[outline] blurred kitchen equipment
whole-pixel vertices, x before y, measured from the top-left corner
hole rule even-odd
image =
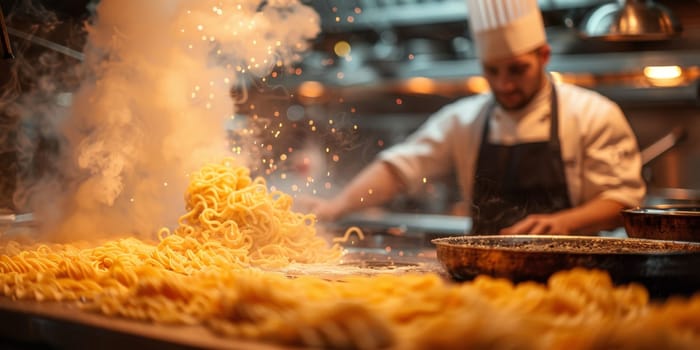
[[[32,34],[26,33],[10,27],[6,27],[6,32],[16,37],[24,39],[29,41],[40,46],[50,49],[81,61],[84,60],[84,54],[80,52],[67,47],[45,39],[36,36]]]
[[[619,0],[612,3],[607,3],[597,7],[585,17],[580,26],[580,33],[584,38],[601,39],[611,41],[651,41],[666,40],[679,34],[682,30],[681,24],[669,9],[662,5],[656,3],[652,0]]]
[[[700,190],[695,189],[677,188],[649,188],[644,202],[644,206],[653,206],[662,204],[669,205],[680,205],[700,207]]]
[[[688,295],[700,290],[700,243],[663,241],[627,238],[576,236],[524,236],[465,236],[441,238],[432,241],[437,247],[437,258],[455,280],[469,280],[481,274],[510,279],[515,282],[530,280],[544,282],[555,272],[574,268],[600,269],[607,271],[615,283],[622,284],[634,282],[644,284],[652,297],[664,297],[674,294]]]
[[[334,223],[323,223],[321,230],[332,233],[341,237],[349,227],[359,227],[365,235],[364,239],[355,239],[351,237],[346,247],[350,247],[374,251],[400,252],[405,255],[414,255],[423,254],[426,249],[433,250],[434,245],[430,241],[434,239],[447,236],[460,236],[471,230],[471,219],[467,217],[435,214],[401,213],[368,210],[347,215]]]
[[[672,204],[654,206],[623,210],[622,213],[625,229],[629,237],[662,240],[700,242],[700,206],[692,206]]]
[[[10,59],[14,58],[14,56],[6,25],[4,20],[4,16],[0,7],[0,53],[4,59]]]
[[[10,213],[0,214],[0,224],[13,224],[30,223],[34,221],[33,213],[18,214]]]
[[[383,232],[396,235],[401,235],[407,233],[427,233],[445,235],[461,235],[467,232],[471,229],[471,219],[467,217],[435,214],[395,213],[380,211],[367,211],[350,214],[344,217],[336,223],[341,227],[356,226],[361,227],[369,232]]]
[[[647,165],[652,161],[685,139],[687,132],[681,127],[676,127],[667,134],[641,151],[642,164]]]

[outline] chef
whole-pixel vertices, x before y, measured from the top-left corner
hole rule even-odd
[[[619,227],[621,209],[639,205],[645,193],[645,184],[641,176],[641,159],[636,139],[619,105],[599,94],[570,84],[554,82],[545,70],[551,54],[537,0],[467,0],[470,29],[490,92],[464,98],[442,108],[404,142],[384,150],[336,196],[330,200],[314,199],[307,202],[320,220],[332,220],[353,211],[385,203],[399,193],[412,193],[424,185],[424,179],[431,179],[455,172],[465,203],[465,212],[472,217],[472,234],[588,234]]]

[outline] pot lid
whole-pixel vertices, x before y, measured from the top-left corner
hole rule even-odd
[[[680,34],[682,29],[680,23],[670,10],[662,5],[656,3],[652,0],[620,0],[616,2],[603,4],[597,7],[585,17],[580,26],[580,33],[584,38],[599,39],[610,41],[651,41],[666,40]]]

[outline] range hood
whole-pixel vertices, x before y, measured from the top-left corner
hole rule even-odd
[[[580,30],[581,35],[585,38],[615,41],[648,41],[667,40],[679,35],[682,29],[680,23],[668,8],[651,0],[619,0],[615,2],[602,4],[590,12],[581,23]]]

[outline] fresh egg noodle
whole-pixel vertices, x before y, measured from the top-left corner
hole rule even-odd
[[[6,239],[0,249],[0,285],[5,296],[14,299],[73,302],[85,310],[147,322],[206,326],[221,337],[244,338],[295,346],[368,349],[383,348],[410,349],[473,348],[513,349],[700,348],[700,294],[686,298],[672,298],[662,302],[650,301],[646,289],[637,284],[614,286],[607,272],[578,269],[556,273],[544,284],[526,282],[514,285],[510,281],[482,276],[468,283],[455,284],[433,273],[384,274],[373,276],[347,276],[338,281],[312,276],[289,277],[269,269],[292,263],[327,263],[340,260],[342,249],[337,245],[330,246],[315,233],[314,216],[291,212],[292,198],[282,192],[268,192],[264,179],[251,179],[248,169],[237,165],[232,158],[219,163],[207,165],[193,176],[185,195],[187,212],[173,231],[162,229],[154,242],[125,237],[96,244],[28,244]],[[347,241],[351,233],[363,234],[350,229],[342,240]]]
[[[353,233],[357,235],[360,240],[364,240],[364,234],[361,228],[360,228],[356,226],[352,226],[347,229],[342,237],[338,237],[331,239],[335,243],[346,243],[350,241],[350,237]]]
[[[293,212],[291,208],[293,202],[291,196],[279,191],[269,192],[263,178],[252,179],[247,168],[235,165],[235,159],[226,159],[222,163],[205,165],[199,172],[192,175],[186,194],[186,208],[188,212],[180,218],[178,227],[171,235],[166,228],[159,233],[161,243],[187,253],[179,263],[190,269],[198,269],[212,265],[202,263],[196,257],[202,248],[213,249],[212,253],[229,251],[226,255],[231,256],[234,260],[227,259],[224,267],[252,265],[266,267],[286,266],[291,262],[310,263],[336,261],[341,257],[342,251],[338,244],[328,249],[326,241],[316,235],[313,215]],[[190,270],[184,271],[171,267],[176,272],[190,273]],[[197,262],[197,266],[192,266],[192,262]]]

